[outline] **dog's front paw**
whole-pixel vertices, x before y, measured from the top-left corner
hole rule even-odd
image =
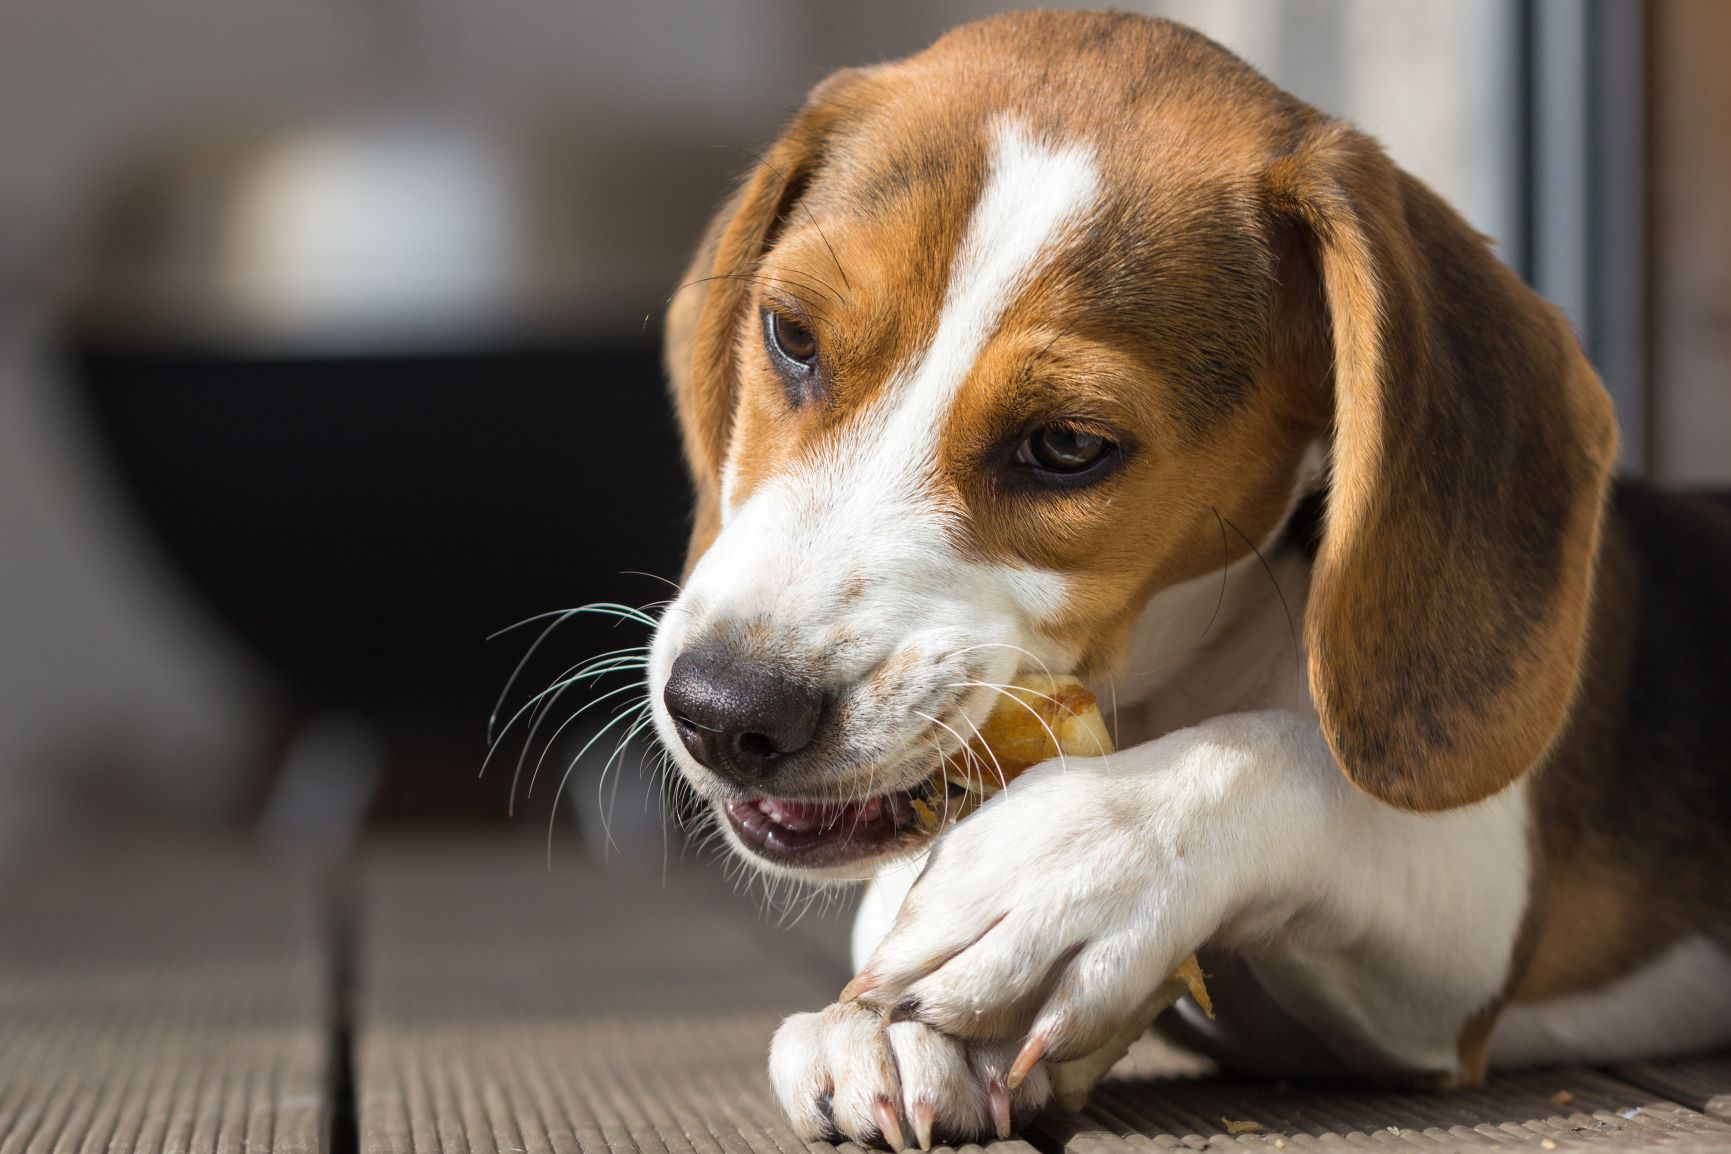
[[[778,1030],[771,1045],[769,1075],[778,1100],[798,1136],[808,1140],[841,1138],[903,1150],[911,1143],[928,1150],[935,1140],[960,1143],[1007,1136],[1043,1108],[1050,1092],[1044,1071],[1036,1070],[1012,1091],[1007,1079],[1016,1048],[1013,1044],[972,1045],[910,1020],[884,1026],[881,1015],[860,1005],[837,1003],[820,1012],[791,1015]]]
[[[1174,967],[1208,937],[1217,924],[1221,882],[1196,854],[1185,852],[1194,832],[1142,776],[1098,759],[1072,758],[1033,769],[972,817],[945,833],[889,932],[843,997],[972,1043],[1016,1043],[1011,1085],[1042,1061],[1067,1062],[1092,1054],[1130,1024]]]

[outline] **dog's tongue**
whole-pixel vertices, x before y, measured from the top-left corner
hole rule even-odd
[[[759,801],[759,807],[778,824],[799,832],[828,829],[843,823],[870,822],[881,815],[883,802],[881,798],[874,797],[863,802],[831,803],[792,800],[767,797]]]

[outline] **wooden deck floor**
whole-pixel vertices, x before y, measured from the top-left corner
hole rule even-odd
[[[770,1105],[762,1067],[768,1037],[782,1013],[823,1004],[847,977],[834,924],[773,931],[706,872],[674,869],[665,882],[567,861],[546,872],[538,844],[418,843],[376,847],[333,877],[230,848],[106,852],[0,879],[0,1154],[808,1154]],[[994,1154],[1129,1154],[1154,1148],[1340,1150],[1731,1150],[1731,1056],[1609,1070],[1547,1070],[1496,1079],[1487,1089],[1446,1095],[1165,1077],[1151,1058],[1121,1071],[1082,1116],[1046,1119],[1025,1139],[993,1145]],[[1258,1128],[1229,1134],[1226,1120]]]

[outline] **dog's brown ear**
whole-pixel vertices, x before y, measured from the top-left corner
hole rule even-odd
[[[720,476],[731,434],[737,379],[736,349],[740,312],[746,303],[757,265],[789,219],[822,159],[823,148],[838,118],[845,114],[846,95],[858,86],[866,73],[855,70],[836,73],[817,86],[785,132],[751,169],[708,226],[694,258],[670,302],[664,330],[666,364],[687,459],[696,490],[696,511],[686,564],[687,572],[712,542],[720,525]]]
[[[1326,123],[1269,168],[1274,209],[1307,236],[1333,346],[1333,443],[1326,520],[1307,609],[1310,682],[1324,732],[1343,770],[1360,788],[1394,805],[1428,811],[1470,803],[1496,792],[1544,757],[1571,709],[1581,664],[1602,509],[1618,440],[1611,402],[1563,317],[1492,256],[1485,240],[1425,186],[1396,168],[1373,141],[1337,123]]]

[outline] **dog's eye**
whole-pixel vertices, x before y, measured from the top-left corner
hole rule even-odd
[[[809,373],[815,368],[819,351],[817,339],[808,327],[792,317],[774,310],[765,310],[764,317],[767,344],[773,357],[794,372]]]
[[[1070,476],[1085,473],[1106,459],[1115,446],[1103,436],[1065,425],[1053,424],[1037,428],[1026,437],[1017,450],[1016,459],[1021,464],[1048,473]]]

